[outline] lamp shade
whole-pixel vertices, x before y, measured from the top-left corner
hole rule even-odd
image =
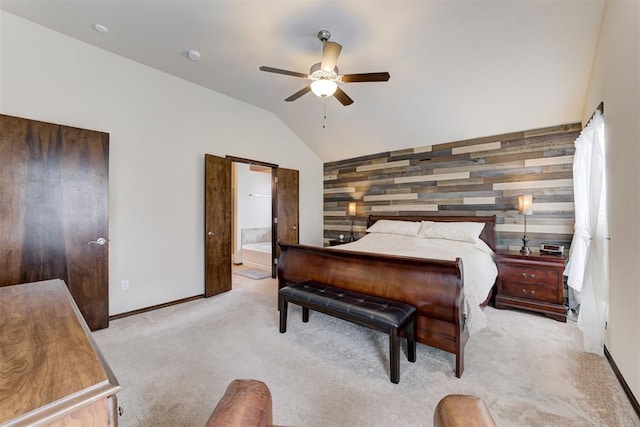
[[[337,84],[335,81],[326,79],[320,79],[313,81],[310,85],[312,92],[317,96],[322,98],[332,96],[335,92],[337,88]]]
[[[520,214],[527,215],[532,215],[533,211],[532,202],[532,195],[519,195],[518,198],[518,211]]]
[[[354,202],[350,202],[348,205],[348,215],[353,216],[356,214],[356,203]]]

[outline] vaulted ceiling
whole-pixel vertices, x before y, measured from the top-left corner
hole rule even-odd
[[[380,152],[580,121],[605,0],[474,0],[406,1],[402,0],[360,1],[184,0],[0,0],[1,9],[98,47],[272,112],[325,162]],[[308,80],[258,71],[263,65],[305,73],[322,58],[322,45],[316,34],[324,28],[332,32],[331,40],[344,46],[337,63],[341,74],[388,71],[392,78],[387,82],[341,84],[341,88],[356,102],[346,108],[333,98],[323,100],[310,93],[291,103],[283,100],[308,84]],[[187,49],[198,49],[202,59],[196,63],[185,58]],[[94,30],[94,24],[102,24],[110,30],[105,35]]]

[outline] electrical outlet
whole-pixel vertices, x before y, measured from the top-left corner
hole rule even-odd
[[[129,289],[129,284],[130,286],[129,280],[122,280],[121,283],[121,290],[124,291],[128,291]]]

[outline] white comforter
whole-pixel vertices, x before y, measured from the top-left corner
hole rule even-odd
[[[488,321],[479,306],[486,298],[497,277],[497,269],[494,259],[494,253],[484,242],[472,243],[442,239],[431,239],[418,237],[379,233],[370,233],[357,241],[339,246],[333,249],[366,252],[453,261],[458,257],[463,259],[463,289],[465,305],[464,309],[467,316],[467,325],[470,336],[485,327]]]

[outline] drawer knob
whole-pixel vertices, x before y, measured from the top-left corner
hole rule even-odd
[[[523,271],[522,276],[526,278],[527,277],[526,272],[525,274]]]
[[[530,292],[533,296],[535,294],[535,290],[531,290]]]
[[[526,289],[522,289],[522,293],[524,294],[528,294],[527,293]]]
[[[530,278],[534,279],[532,278],[535,278],[535,274],[531,274],[530,277]]]

